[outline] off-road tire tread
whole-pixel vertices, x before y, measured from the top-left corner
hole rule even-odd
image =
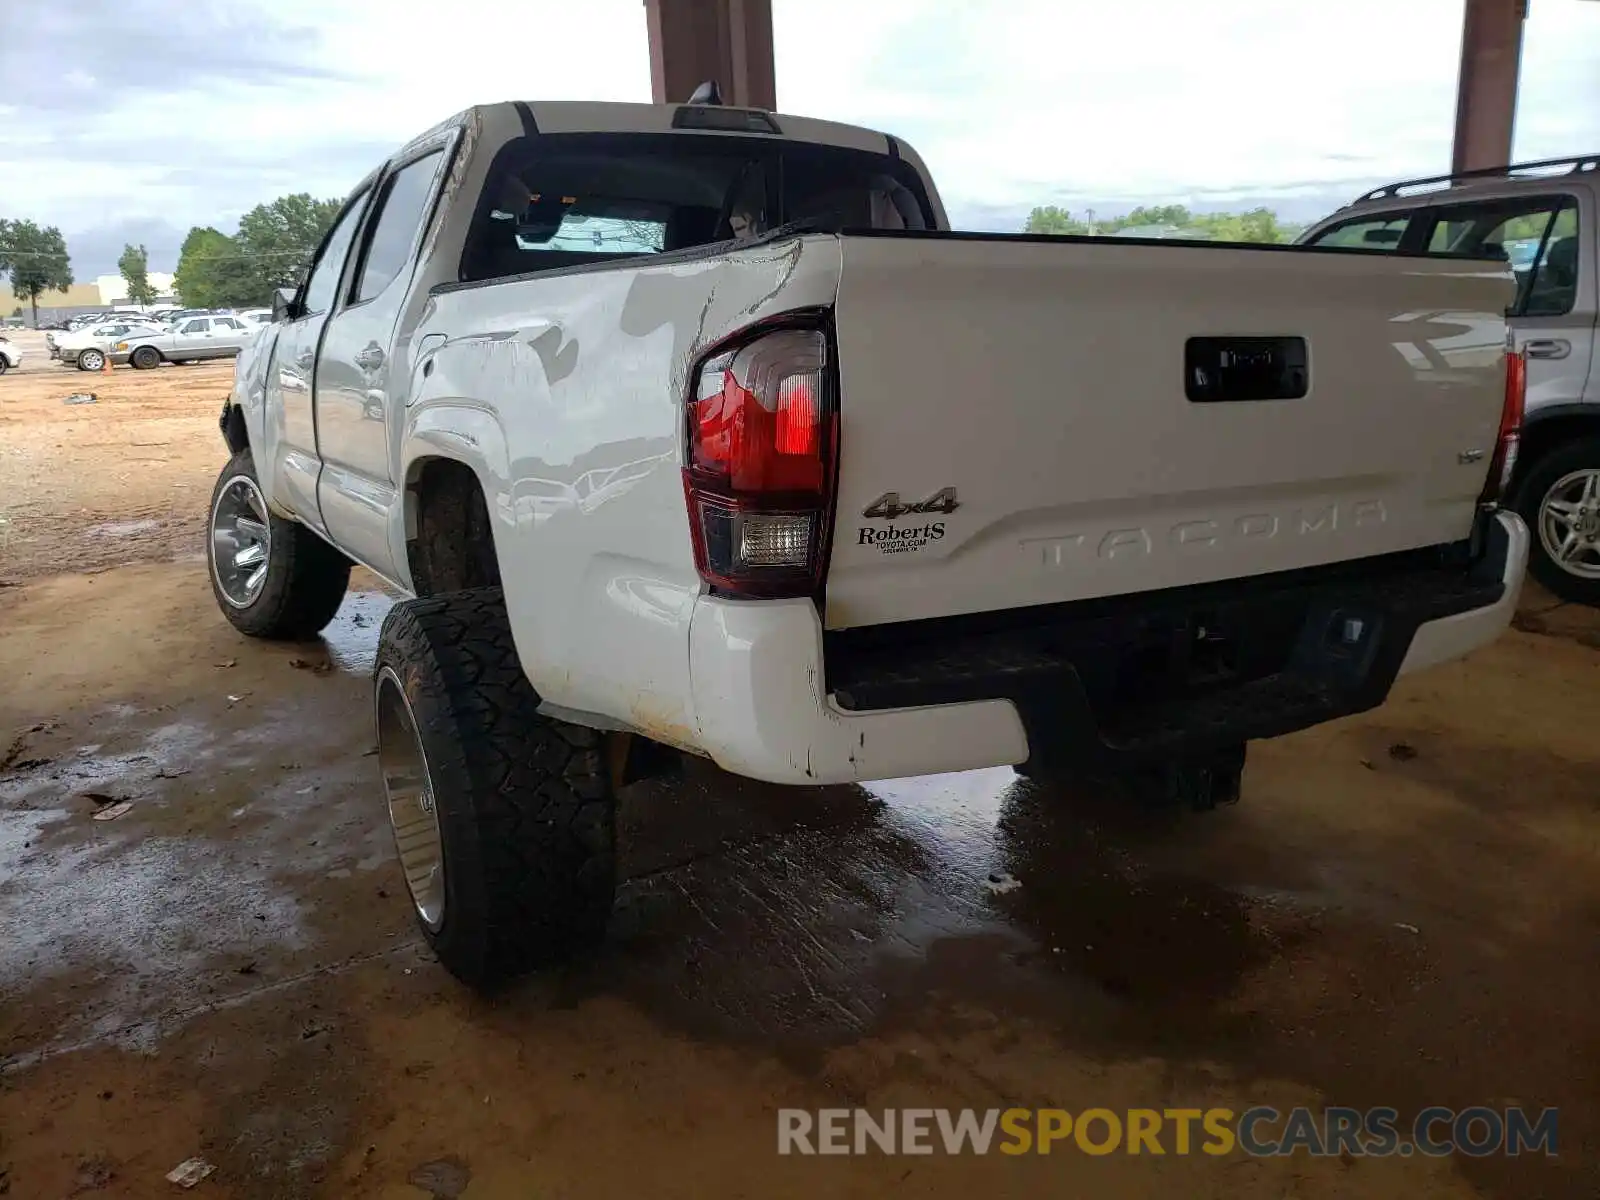
[[[1515,489],[1511,504],[1527,524],[1530,534],[1529,571],[1546,589],[1564,601],[1600,607],[1600,580],[1583,579],[1567,572],[1555,563],[1545,552],[1538,528],[1539,512],[1544,496],[1557,479],[1573,471],[1589,467],[1600,467],[1600,438],[1586,438],[1552,448],[1529,464]]]
[[[538,696],[522,671],[499,587],[484,587],[396,604],[382,625],[375,671],[389,665],[402,682],[426,749],[445,849],[445,914],[441,930],[422,930],[446,968],[471,986],[487,989],[536,967],[562,961],[602,939],[615,897],[615,806],[599,733],[540,715]]]
[[[246,609],[235,608],[221,597],[210,563],[210,516],[224,482],[241,472],[259,481],[249,447],[235,454],[218,477],[207,512],[207,570],[220,609],[235,628],[249,636],[272,640],[306,640],[314,637],[332,621],[347,593],[352,562],[304,525],[269,512],[271,546],[267,580],[257,601]]]

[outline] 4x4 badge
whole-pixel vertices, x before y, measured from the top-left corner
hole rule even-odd
[[[955,487],[944,487],[923,501],[904,504],[900,501],[899,493],[893,492],[884,493],[864,509],[861,514],[864,519],[883,519],[892,521],[902,516],[930,513],[950,514],[959,507]]]

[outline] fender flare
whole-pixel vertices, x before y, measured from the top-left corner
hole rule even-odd
[[[414,487],[425,462],[442,459],[458,463],[473,472],[482,491],[494,536],[497,557],[505,548],[504,536],[515,526],[515,515],[506,508],[510,493],[510,466],[506,437],[498,415],[487,407],[464,401],[444,400],[418,403],[408,415],[401,440],[399,481],[404,491],[399,509],[403,515],[390,534],[395,563],[405,565],[407,587],[411,586],[407,542],[415,530]]]

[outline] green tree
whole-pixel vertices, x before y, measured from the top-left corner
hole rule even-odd
[[[1291,243],[1302,229],[1302,225],[1282,223],[1271,209],[1261,207],[1242,213],[1225,212],[1194,214],[1183,204],[1135,207],[1126,214],[1096,220],[1095,233],[1107,235],[1126,230],[1134,233],[1148,229],[1168,228],[1183,231],[1184,236],[1213,240],[1252,243]],[[1060,208],[1043,207],[1032,209],[1024,230],[1031,233],[1088,233],[1088,227]]]
[[[1069,211],[1055,206],[1034,207],[1030,213],[1024,228],[1025,233],[1063,236],[1068,235],[1084,235],[1088,233],[1088,226],[1086,222],[1075,219]]]
[[[129,301],[142,307],[151,303],[157,295],[148,278],[148,254],[144,245],[126,244],[118,263],[119,271],[127,285]]]
[[[30,220],[17,220],[6,225],[4,257],[9,268],[13,292],[17,298],[28,301],[34,322],[37,326],[37,299],[48,288],[65,293],[72,285],[73,277],[66,245],[58,228],[51,226],[41,228]]]
[[[1193,219],[1187,207],[1180,204],[1149,207],[1140,206],[1135,208],[1124,217],[1114,219],[1107,224],[1115,228],[1149,225],[1185,227],[1189,226]]]
[[[234,252],[241,258],[240,279],[247,282],[248,295],[235,299],[234,304],[264,305],[270,303],[274,288],[296,284],[319,243],[337,215],[342,203],[339,199],[317,200],[305,192],[279,198],[267,204],[259,205],[241,218],[239,230],[232,240]]]
[[[175,289],[185,306],[201,308],[242,306],[251,303],[246,297],[252,282],[245,277],[244,264],[232,239],[210,227],[192,227],[181,248],[175,276]]]

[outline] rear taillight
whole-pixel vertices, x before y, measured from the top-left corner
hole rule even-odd
[[[1496,444],[1480,503],[1497,504],[1504,495],[1516,466],[1526,401],[1526,361],[1522,353],[1513,351],[1505,354],[1505,391]]]
[[[684,477],[697,569],[707,584],[720,593],[764,598],[814,595],[822,580],[831,521],[836,402],[826,334],[816,326],[784,326],[758,332],[701,360],[687,404]]]

